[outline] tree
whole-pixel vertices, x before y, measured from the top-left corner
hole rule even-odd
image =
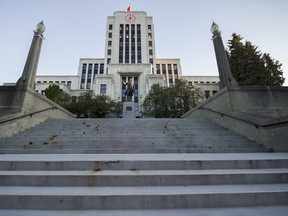
[[[78,97],[74,96],[72,97],[61,89],[60,89],[58,85],[50,85],[46,90],[45,88],[45,93],[46,97],[50,99],[79,117],[84,118],[104,118],[107,113],[114,115],[118,117],[122,114],[122,102],[116,102],[106,95],[100,94],[102,95],[94,95],[93,91],[87,91],[83,93]]]
[[[63,92],[62,88],[61,90],[60,87],[57,85],[52,84],[54,85],[49,85],[49,87],[44,90],[45,94],[45,96],[49,99],[53,101],[55,101],[56,97],[61,93]]]
[[[283,73],[281,69],[281,64],[273,59],[270,58],[269,54],[263,54],[259,51],[257,46],[254,46],[251,42],[247,41],[243,44],[242,41],[243,38],[241,36],[234,33],[232,36],[232,40],[229,40],[227,53],[232,73],[239,85],[260,85],[262,86],[275,85],[279,86],[283,84],[285,80],[283,77]]]
[[[187,81],[181,80],[177,80],[174,86],[168,87],[164,87],[157,84],[152,86],[150,91],[144,100],[143,106],[145,111],[144,110],[144,115],[149,116],[153,116],[157,118],[177,118],[181,117],[184,113],[188,111],[193,107],[195,107],[198,102],[204,99],[204,95],[201,93],[200,89],[195,88],[188,85]]]
[[[72,99],[70,95],[65,92],[57,85],[52,84],[54,85],[49,85],[49,87],[44,90],[45,94],[46,97],[63,107],[67,109],[68,108],[69,108]]]

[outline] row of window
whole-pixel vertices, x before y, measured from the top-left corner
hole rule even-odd
[[[104,63],[97,63],[91,64],[93,63],[88,64],[88,71],[87,69],[87,65],[85,62],[82,66],[82,72],[80,85],[80,89],[85,89],[85,82],[86,84],[86,89],[91,89],[93,80],[94,80],[97,74],[104,74]]]
[[[142,57],[141,48],[142,50],[141,43],[141,26],[140,24],[134,25],[135,24],[129,25],[130,24],[123,25],[125,24],[120,24],[119,33],[119,57],[118,62],[121,63],[131,63],[133,64],[137,62],[138,63],[142,63]],[[124,25],[125,27],[125,32],[124,29]],[[130,54],[130,50],[131,48],[131,52]]]
[[[37,81],[37,83],[44,83],[55,84],[53,83],[57,84],[62,83],[62,84],[66,84],[69,89],[71,89],[72,81],[66,81],[68,82],[64,81],[46,81],[40,82],[42,81]]]
[[[202,81],[198,82],[200,81],[194,81],[194,84],[199,84],[197,83],[204,84],[204,83],[208,84],[212,83],[213,84],[219,83],[220,82],[212,81],[213,82],[207,81],[206,82]],[[192,86],[193,82],[189,81],[188,84],[192,83],[191,84]]]
[[[173,74],[171,73],[175,72],[173,73],[178,75],[178,69],[177,64],[173,64],[173,68],[172,69],[172,64],[161,64],[161,66],[160,68],[160,64],[156,64],[156,73],[159,74],[166,74],[168,70],[168,74]],[[162,68],[162,72],[161,70]]]

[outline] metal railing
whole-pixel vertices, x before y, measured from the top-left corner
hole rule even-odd
[[[0,122],[0,124],[2,124],[12,121],[19,119],[24,118],[28,116],[30,116],[30,118],[35,114],[36,114],[50,110],[53,110],[58,108],[56,107],[51,107],[41,110],[33,112],[23,115],[16,117],[6,120]]]
[[[232,115],[218,111],[213,110],[208,108],[201,107],[198,109],[202,110],[206,110],[219,114],[223,117],[225,116],[228,117],[239,120],[240,121],[253,125],[258,129],[259,128],[265,128],[279,126],[286,124],[288,124],[288,121],[287,120],[279,122],[274,123],[262,124],[258,124],[254,122]]]

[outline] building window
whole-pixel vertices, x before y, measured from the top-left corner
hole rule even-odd
[[[112,41],[108,41],[108,46],[112,46]]]
[[[178,69],[177,64],[173,64],[174,74],[178,74]]]
[[[109,30],[113,30],[113,25],[110,24],[109,26]]]
[[[67,81],[67,88],[70,89],[71,89],[72,81]]]
[[[107,51],[107,55],[111,55],[112,52],[111,49],[108,49]]]
[[[172,75],[170,74],[172,74],[172,69],[171,64],[168,64],[168,74]]]
[[[213,90],[212,93],[213,95],[217,93],[217,90]]]
[[[152,37],[152,33],[148,33],[148,38],[151,39]]]
[[[153,50],[151,48],[149,51],[149,55],[153,55]]]
[[[112,38],[112,34],[111,31],[108,35],[109,38]]]
[[[98,74],[98,64],[96,64],[98,63],[94,64],[94,77],[95,79],[95,75]]]
[[[135,30],[135,26],[133,23],[131,26],[131,63],[134,64],[135,64],[136,60],[136,43],[135,45],[136,41],[135,37],[136,33]]]
[[[129,39],[129,24],[126,24],[125,27],[125,36],[126,34],[125,41],[125,63],[129,63],[129,54],[130,56],[129,51],[129,46],[130,48]]]
[[[150,65],[151,64],[153,64],[153,59],[151,57],[149,60]]]
[[[111,62],[111,58],[107,58],[107,64],[110,64]]]
[[[193,85],[191,81],[189,81],[188,84],[191,88]]]
[[[149,47],[152,47],[152,41],[147,42],[149,43]]]
[[[148,31],[151,31],[152,30],[152,26],[150,25],[148,25]]]
[[[100,64],[100,74],[103,74],[104,72],[104,64],[102,64],[104,63]]]
[[[162,74],[166,74],[166,64],[162,64]]]
[[[41,81],[37,81],[37,83],[41,83]]]
[[[160,64],[156,64],[156,73],[159,74],[160,74]]]
[[[101,84],[100,87],[100,94],[106,94],[106,90],[107,86],[106,84]]]
[[[137,24],[137,63],[142,63],[142,55],[141,40],[141,25],[139,24]]]
[[[124,41],[123,39],[124,33],[123,29],[124,25],[122,24],[120,24],[120,27],[119,36],[120,34],[119,39],[119,63],[123,63],[124,47],[124,43],[123,45]]]
[[[61,83],[65,84],[66,82],[65,81],[61,81]]]

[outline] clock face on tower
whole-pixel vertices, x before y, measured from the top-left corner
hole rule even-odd
[[[131,23],[135,23],[136,19],[136,16],[134,14],[130,13],[130,14],[125,15],[124,19],[126,23],[130,23],[131,25]]]

